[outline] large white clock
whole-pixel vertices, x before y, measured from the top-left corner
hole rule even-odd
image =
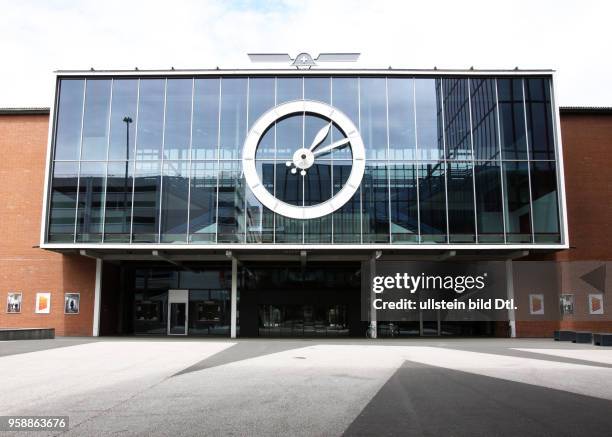
[[[264,113],[254,124],[248,134],[244,143],[242,159],[244,175],[248,186],[259,201],[272,211],[283,216],[298,219],[311,219],[325,216],[340,208],[351,199],[358,189],[365,171],[365,153],[363,141],[358,130],[350,118],[336,108],[322,102],[303,100],[299,100],[281,104]],[[329,122],[311,140],[304,138],[304,144],[296,144],[292,159],[286,162],[287,167],[291,167],[291,173],[295,178],[304,177],[316,162],[318,157],[330,153],[333,149],[350,147],[352,158],[350,175],[340,190],[329,199],[315,205],[292,205],[273,196],[263,184],[257,171],[257,150],[263,135],[274,123],[286,117],[300,114],[312,114]],[[333,123],[344,137],[325,146],[320,147],[329,134]]]

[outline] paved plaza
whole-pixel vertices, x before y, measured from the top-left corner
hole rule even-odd
[[[2,376],[1,415],[69,415],[71,428],[64,435],[140,435],[183,436],[202,435],[267,436],[447,435],[462,436],[609,436],[612,424],[612,349],[543,340],[512,339],[310,340],[220,340],[142,338],[59,338],[52,340],[0,342],[0,372]],[[35,436],[59,434],[51,432],[32,432]]]

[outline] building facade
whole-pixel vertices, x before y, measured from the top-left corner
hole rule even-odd
[[[32,221],[32,210],[40,208],[40,251],[18,243],[4,255],[23,250],[23,266],[32,265],[26,254],[35,253],[42,270],[32,276],[37,280],[46,269],[53,280],[23,292],[21,313],[4,313],[1,325],[63,324],[74,319],[85,328],[61,327],[60,335],[132,334],[256,336],[364,336],[368,325],[360,309],[361,291],[379,262],[455,259],[512,263],[514,259],[560,260],[570,247],[559,114],[554,97],[553,74],[548,71],[464,71],[338,70],[218,71],[184,72],[58,72],[54,105],[51,109],[46,163],[35,171],[43,155],[40,144],[31,144],[31,185],[43,180],[30,208],[17,208]],[[561,322],[530,320],[454,323],[440,317],[397,324],[404,335],[546,335]],[[10,147],[17,148],[24,132],[38,132],[46,127],[44,115],[11,114],[4,117]],[[51,314],[33,314],[27,307],[35,295],[49,290]],[[4,292],[18,292],[20,272],[2,275],[15,283]],[[7,214],[17,222],[7,228],[10,233],[24,225],[18,215]],[[21,161],[5,171],[12,172],[25,165]],[[521,290],[507,288],[520,301]],[[386,323],[379,323],[378,331],[384,335]],[[53,265],[62,264],[61,276]]]

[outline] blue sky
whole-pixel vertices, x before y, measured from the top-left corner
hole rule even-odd
[[[242,68],[250,66],[246,52],[284,52],[294,55],[303,51],[313,53],[341,51],[362,52],[359,67],[437,68],[552,68],[558,71],[558,94],[561,105],[612,106],[612,89],[607,85],[612,74],[610,19],[612,6],[606,1],[418,1],[310,0],[170,1],[19,1],[1,0],[0,31],[4,68],[0,69],[0,106],[49,106],[52,92],[52,71],[58,69],[171,68]]]

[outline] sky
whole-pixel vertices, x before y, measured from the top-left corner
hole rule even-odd
[[[323,52],[358,52],[362,54],[358,64],[343,64],[352,68],[434,68],[520,69],[543,68],[557,70],[556,85],[559,104],[563,106],[612,106],[612,88],[609,84],[612,73],[612,33],[610,29],[612,1],[521,0],[499,1],[442,1],[284,0],[196,1],[178,0],[118,1],[0,0],[0,47],[2,58],[0,73],[0,107],[51,106],[54,70],[81,69],[106,69],[233,68],[260,68],[266,65],[249,63],[247,52],[309,53],[314,56]]]

